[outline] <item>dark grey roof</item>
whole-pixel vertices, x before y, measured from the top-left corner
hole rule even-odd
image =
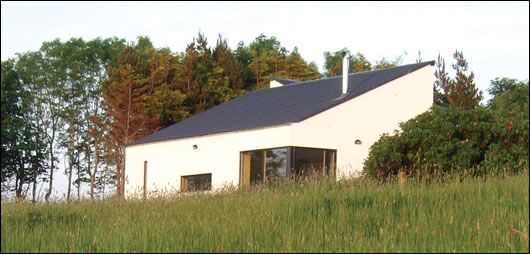
[[[282,84],[283,85],[291,84],[296,83],[298,83],[302,81],[288,79],[277,77],[270,77],[270,79],[268,80],[272,81],[274,80]]]
[[[434,61],[426,62],[376,70],[349,74],[348,85],[348,94],[342,97],[342,76],[338,76],[315,80],[302,82],[286,86],[252,91],[219,105],[198,114],[131,143],[132,145],[213,134],[259,128],[299,122],[389,82],[428,65],[434,65]]]

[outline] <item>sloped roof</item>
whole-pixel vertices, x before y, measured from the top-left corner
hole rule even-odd
[[[196,115],[130,143],[129,146],[133,145],[207,135],[267,127],[299,122],[360,95],[389,82],[428,65],[434,65],[434,61],[426,62],[363,72],[349,74],[348,83],[348,94],[342,97],[342,76],[338,76],[296,83],[285,86],[252,91],[202,112]]]

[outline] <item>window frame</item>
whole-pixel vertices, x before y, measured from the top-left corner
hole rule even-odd
[[[212,173],[204,173],[200,174],[186,175],[181,175],[181,183],[180,188],[181,192],[199,192],[208,191],[212,190]],[[201,177],[203,176],[209,176],[209,187],[208,185],[207,189],[199,189],[195,188],[191,190],[190,191],[189,184],[189,177]]]

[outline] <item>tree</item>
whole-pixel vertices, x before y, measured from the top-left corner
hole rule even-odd
[[[184,60],[184,67],[180,76],[178,73],[180,69],[177,57],[170,54],[169,49],[156,50],[147,37],[139,37],[138,44],[127,45],[119,57],[119,65],[115,67],[111,66],[107,69],[108,77],[103,86],[103,94],[107,113],[110,119],[108,133],[109,138],[105,143],[108,151],[114,155],[112,160],[116,165],[117,169],[116,173],[117,195],[123,195],[125,180],[125,146],[131,142],[152,133],[165,125],[169,125],[186,117],[188,112],[184,104],[186,98],[180,89],[184,89],[191,95],[197,95],[198,108],[203,107],[207,101],[207,91],[205,86],[197,87],[203,79],[207,80],[207,76],[195,76],[195,72],[204,73],[207,68],[209,55],[205,41],[199,41],[197,52],[190,49],[191,54],[197,54],[197,58],[193,57],[192,62]],[[188,85],[179,83],[189,77],[190,79]],[[190,68],[186,70],[186,64],[191,64]]]
[[[497,96],[508,90],[510,90],[523,86],[528,86],[528,80],[524,81],[520,81],[516,79],[513,79],[505,77],[503,78],[494,78],[496,79],[490,81],[490,86],[487,91],[489,91],[487,92],[493,96],[493,97],[490,101],[490,102]]]
[[[474,74],[471,70],[470,74],[465,74],[468,70],[468,63],[464,58],[463,53],[456,50],[453,56],[457,62],[451,66],[456,72],[455,79],[451,79],[445,71],[445,62],[439,57],[437,65],[438,69],[435,73],[436,80],[435,83],[435,102],[440,101],[447,100],[447,104],[450,106],[462,109],[471,109],[476,107],[480,102],[482,98],[482,91],[475,87],[474,78]],[[443,91],[443,96],[445,99],[441,98],[439,90]]]
[[[45,161],[46,147],[43,141],[45,137],[45,133],[39,127],[39,105],[36,105],[36,101],[30,86],[20,78],[20,74],[16,69],[15,60],[11,59],[2,62],[1,94],[2,104],[2,143],[1,147],[2,159],[2,174],[2,191],[14,189],[17,201],[23,199],[28,191],[31,184],[33,186],[32,193],[32,201],[36,202],[36,187],[38,183],[38,177],[46,171],[47,166]],[[15,180],[13,185],[10,183],[13,176]],[[34,54],[32,55],[38,58],[38,55]]]
[[[149,76],[149,82],[154,84],[154,90],[151,96],[147,97],[145,100],[146,109],[148,113],[156,115],[159,122],[160,127],[166,127],[184,119],[189,115],[188,107],[183,106],[186,99],[186,96],[180,88],[178,84],[178,75],[182,68],[178,61],[178,57],[171,55],[169,49],[161,49],[155,51],[147,61],[147,65]]]
[[[384,57],[383,57],[378,61],[376,61],[376,66],[375,64],[374,69],[390,68],[391,67],[399,66],[402,62],[403,57],[408,53],[404,52],[404,54],[397,57],[394,60],[390,60]],[[421,57],[420,56],[418,61],[421,61]]]
[[[277,76],[284,77],[290,79],[303,81],[307,80],[311,80],[320,78],[320,75],[316,66],[317,65],[313,63],[308,65],[306,61],[302,58],[298,51],[296,46],[291,53],[286,57],[286,62],[285,66],[286,70],[285,72],[285,76],[279,75]]]
[[[35,132],[43,135],[36,135],[39,139],[39,143],[43,141],[47,148],[43,148],[46,152],[47,167],[49,171],[48,178],[42,179],[49,182],[49,188],[45,196],[47,202],[51,192],[53,181],[53,174],[56,168],[55,164],[58,159],[55,151],[57,139],[57,134],[61,128],[60,117],[62,109],[60,102],[60,96],[61,90],[57,84],[49,61],[40,52],[29,52],[22,54],[18,54],[18,60],[15,66],[24,90],[31,91],[31,99],[28,100],[30,104],[27,111],[33,115],[32,120],[26,118],[24,128],[31,128],[32,125],[36,128]],[[37,154],[42,155],[41,151]]]
[[[95,189],[105,188],[104,184],[111,181],[105,178],[109,177],[109,165],[113,163],[105,159],[110,157],[106,155],[105,145],[109,130],[108,117],[103,100],[102,86],[107,74],[105,68],[109,66],[117,67],[118,63],[118,56],[125,45],[125,40],[114,38],[103,39],[97,38],[86,43],[87,49],[89,53],[87,54],[90,59],[87,63],[87,73],[91,78],[91,82],[87,83],[86,91],[85,110],[83,117],[86,132],[83,141],[85,148],[86,171],[90,178],[90,197],[94,200]],[[107,172],[100,171],[100,165],[104,168]],[[93,166],[90,164],[93,160]]]
[[[6,61],[2,61],[1,68],[1,142],[1,174],[2,192],[11,189],[10,179],[16,174],[18,165],[19,155],[17,150],[19,135],[18,130],[22,129],[24,123],[22,117],[23,113],[21,107],[21,103],[24,96],[27,96],[22,89],[22,85],[19,81],[18,75],[15,69],[15,59],[10,59]]]
[[[117,165],[117,191],[118,195],[123,195],[124,188],[125,160],[125,151],[124,146],[131,142],[156,130],[156,124],[157,120],[153,114],[147,114],[145,107],[144,100],[153,93],[154,88],[152,84],[148,84],[143,72],[139,52],[132,46],[126,46],[119,58],[119,68],[114,68],[110,67],[108,70],[108,79],[104,84],[103,92],[108,113],[112,120],[110,124],[110,134],[115,142],[116,147]]]
[[[219,36],[216,47],[213,51],[214,61],[214,66],[221,68],[218,72],[222,72],[221,76],[228,80],[229,87],[233,92],[232,96],[236,96],[242,94],[243,84],[243,68],[240,63],[235,56],[230,50],[227,44],[226,39],[223,39]]]
[[[519,81],[515,79],[503,78],[501,79],[497,78],[491,81],[490,88],[489,86],[488,92],[494,96],[488,103],[488,107],[495,111],[502,112],[512,112],[512,114],[518,114],[522,113],[528,120],[529,116],[529,84],[528,80],[524,81]]]
[[[324,52],[325,63],[325,67],[327,71],[325,75],[329,77],[333,76],[342,75],[343,71],[342,69],[343,55],[344,52],[348,52],[350,51],[346,48],[335,52],[327,52],[329,51]],[[349,73],[353,73],[357,72],[368,71],[372,69],[371,63],[368,61],[364,55],[358,52],[358,53],[349,57]]]
[[[438,59],[436,63],[436,69],[434,74],[436,79],[435,80],[433,88],[433,101],[436,105],[443,106],[447,106],[448,104],[447,98],[443,92],[445,88],[450,86],[451,79],[448,73],[446,72],[445,67],[445,61],[439,54]]]
[[[307,80],[321,77],[316,64],[312,63],[308,64],[301,56],[296,46],[291,53],[280,45],[282,44],[273,36],[269,38],[261,34],[247,47],[240,43],[235,53],[236,57],[243,63],[248,63],[248,65],[242,64],[244,71],[245,83],[244,87],[249,90],[268,88],[270,80],[272,76],[298,80]]]
[[[252,58],[249,47],[245,46],[243,41],[240,41],[235,51],[234,50],[234,55],[237,61],[242,67],[243,90],[248,91],[252,90],[252,87],[254,87],[255,82],[253,82],[253,78],[249,68],[248,66],[252,60]]]
[[[86,43],[80,38],[73,38],[63,44],[58,40],[48,43],[43,43],[41,50],[53,69],[53,74],[61,89],[60,98],[64,107],[62,111],[61,118],[65,127],[59,134],[61,147],[66,149],[66,156],[68,159],[68,167],[65,168],[68,178],[67,201],[70,201],[72,181],[76,184],[78,200],[80,197],[81,182],[87,182],[88,180],[85,176],[90,165],[82,165],[83,158],[90,158],[90,153],[83,144],[86,139],[86,128],[84,120],[89,102],[89,95],[87,92],[91,90],[92,78],[89,73],[89,68],[93,63],[94,59],[93,54],[88,54],[88,49]],[[76,174],[76,180],[72,179],[75,170]]]

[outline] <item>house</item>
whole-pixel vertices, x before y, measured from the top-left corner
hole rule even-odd
[[[399,128],[399,124],[429,109],[433,101],[434,61],[426,62],[301,82],[271,77],[271,88],[253,91],[247,93],[129,144],[126,148],[126,173],[125,195],[130,196],[144,192],[181,190],[185,191],[214,189],[227,185],[244,186],[293,175],[322,174],[335,176],[339,179],[357,174],[361,171],[371,145],[384,133],[390,133]]]

